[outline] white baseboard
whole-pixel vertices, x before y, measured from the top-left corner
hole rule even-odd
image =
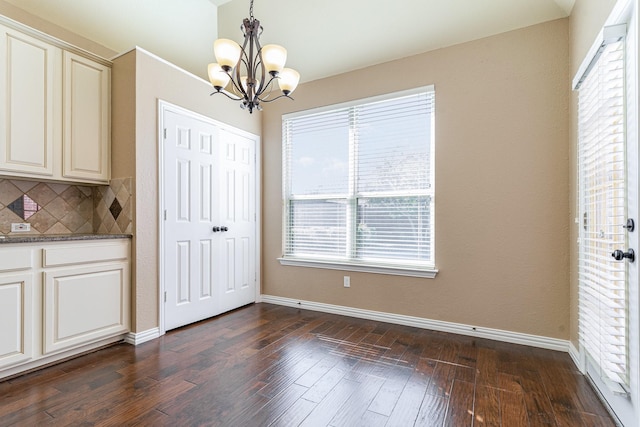
[[[159,328],[156,327],[145,331],[134,333],[136,332],[131,332],[126,335],[124,339],[126,343],[134,345],[138,345],[151,340],[158,338],[160,334]]]
[[[323,312],[402,325],[481,338],[565,352],[570,352],[570,342],[565,340],[501,330],[447,322],[416,317],[355,308],[287,298],[268,295],[262,295],[262,302]]]
[[[574,363],[578,369],[582,374],[586,373],[585,361],[584,357],[571,341],[569,341],[569,353]]]

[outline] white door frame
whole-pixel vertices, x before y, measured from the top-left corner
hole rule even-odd
[[[242,130],[158,98],[158,115],[157,119],[158,125],[157,133],[158,165],[158,252],[158,267],[159,289],[158,299],[159,313],[159,335],[164,335],[166,331],[165,326],[165,306],[164,297],[166,289],[165,278],[164,246],[165,242],[164,217],[165,206],[164,193],[165,189],[164,162],[164,112],[170,111],[204,121],[222,129],[230,130],[240,135],[256,139],[255,180],[256,210],[255,263],[256,269],[255,302],[261,302],[261,192],[261,137]]]

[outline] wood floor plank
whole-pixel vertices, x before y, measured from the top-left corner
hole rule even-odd
[[[389,416],[387,425],[391,427],[395,426],[400,427],[409,426],[413,425],[417,418],[431,377],[426,376],[422,373],[415,371],[407,382]]]
[[[303,396],[303,398],[313,402],[318,403],[322,401],[344,377],[347,371],[338,364],[331,369],[310,388]]]
[[[500,391],[500,409],[502,425],[505,426],[522,426],[526,427],[529,426],[528,416],[526,407],[522,393],[513,393],[506,391]]]
[[[500,399],[500,393],[498,389],[482,384],[476,384],[474,413],[475,423],[484,427],[501,427]]]
[[[427,390],[427,393],[443,397],[449,397],[451,392],[456,370],[456,365],[446,362],[438,361],[432,374],[432,378]]]
[[[483,348],[478,349],[476,368],[478,377],[476,381],[480,384],[486,385],[492,387],[497,387],[498,385],[497,354],[495,350]]]
[[[454,380],[453,384],[445,421],[445,425],[459,427],[472,426],[474,419],[474,384],[462,381]]]
[[[268,401],[265,405],[247,410],[245,409],[237,418],[227,420],[232,425],[245,426],[249,425],[266,426],[271,424],[282,415],[307,391],[306,387],[296,384],[291,385]]]
[[[277,418],[271,425],[278,427],[287,427],[300,425],[304,420],[313,410],[318,404],[302,398],[300,398]]]
[[[0,383],[0,426],[159,426],[166,425],[205,426],[368,426],[467,426],[526,427],[556,425],[613,427],[614,423],[584,377],[578,372],[569,356],[564,353],[444,333],[269,304],[252,304],[219,317],[173,330],[159,338],[137,346],[118,344]]]
[[[331,391],[314,409],[300,425],[303,427],[308,427],[327,426],[331,420],[342,407],[349,398],[358,388],[359,384],[345,379],[342,379]]]
[[[356,420],[354,424],[349,427],[386,427],[388,424],[388,417],[382,415],[371,411],[366,411],[359,420]]]
[[[381,415],[390,416],[412,373],[408,369],[395,367],[395,369],[390,369],[387,377],[382,386],[372,401],[368,409]]]
[[[339,362],[339,358],[333,355],[330,355],[320,360],[313,366],[303,374],[295,380],[295,383],[304,386],[308,388],[312,387],[317,382]]]
[[[364,417],[371,402],[378,393],[384,382],[383,378],[369,377],[358,385],[357,390],[349,397],[329,423],[333,427],[350,427],[358,425],[362,425]]]
[[[551,403],[547,394],[540,392],[528,392],[524,394],[525,405],[526,405],[529,422],[532,427],[539,426],[557,426],[555,415]]]
[[[449,399],[444,397],[429,394],[425,394],[422,404],[414,425],[417,427],[427,427],[440,426],[444,425],[447,408],[449,404]]]

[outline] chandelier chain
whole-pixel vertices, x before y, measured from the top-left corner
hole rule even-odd
[[[250,2],[250,20],[253,21],[254,19],[253,11],[253,7],[254,1],[252,0]]]

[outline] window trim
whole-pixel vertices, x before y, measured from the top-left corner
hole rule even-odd
[[[283,255],[277,259],[281,265],[301,267],[327,269],[413,277],[434,279],[439,271],[435,265],[435,256],[430,264],[406,263],[388,263],[383,260],[379,261],[335,258],[318,256],[313,258],[290,255],[284,255],[284,250],[286,243],[287,216],[286,209],[283,209],[282,216],[282,243]],[[282,115],[282,121],[312,114],[319,114],[331,111],[408,96],[426,92],[435,92],[434,84],[406,90],[398,91],[376,96],[358,99],[346,102],[304,110]],[[431,232],[434,236],[432,242],[432,250],[435,251],[435,211],[431,217]],[[431,187],[428,193],[431,198],[435,200],[435,176],[432,176]],[[282,185],[283,202],[286,202],[287,184],[283,180]],[[434,158],[435,144],[431,143],[430,159]],[[283,151],[283,176],[285,171],[285,160]],[[295,198],[305,199],[304,195]],[[434,131],[432,127],[432,142]],[[436,114],[433,109],[431,114]]]
[[[281,265],[286,266],[306,267],[315,268],[338,270],[402,276],[426,278],[432,279],[436,277],[438,270],[434,267],[421,268],[421,267],[399,264],[387,265],[381,262],[377,263],[327,259],[326,261],[319,258],[311,259],[291,256],[278,258]]]

